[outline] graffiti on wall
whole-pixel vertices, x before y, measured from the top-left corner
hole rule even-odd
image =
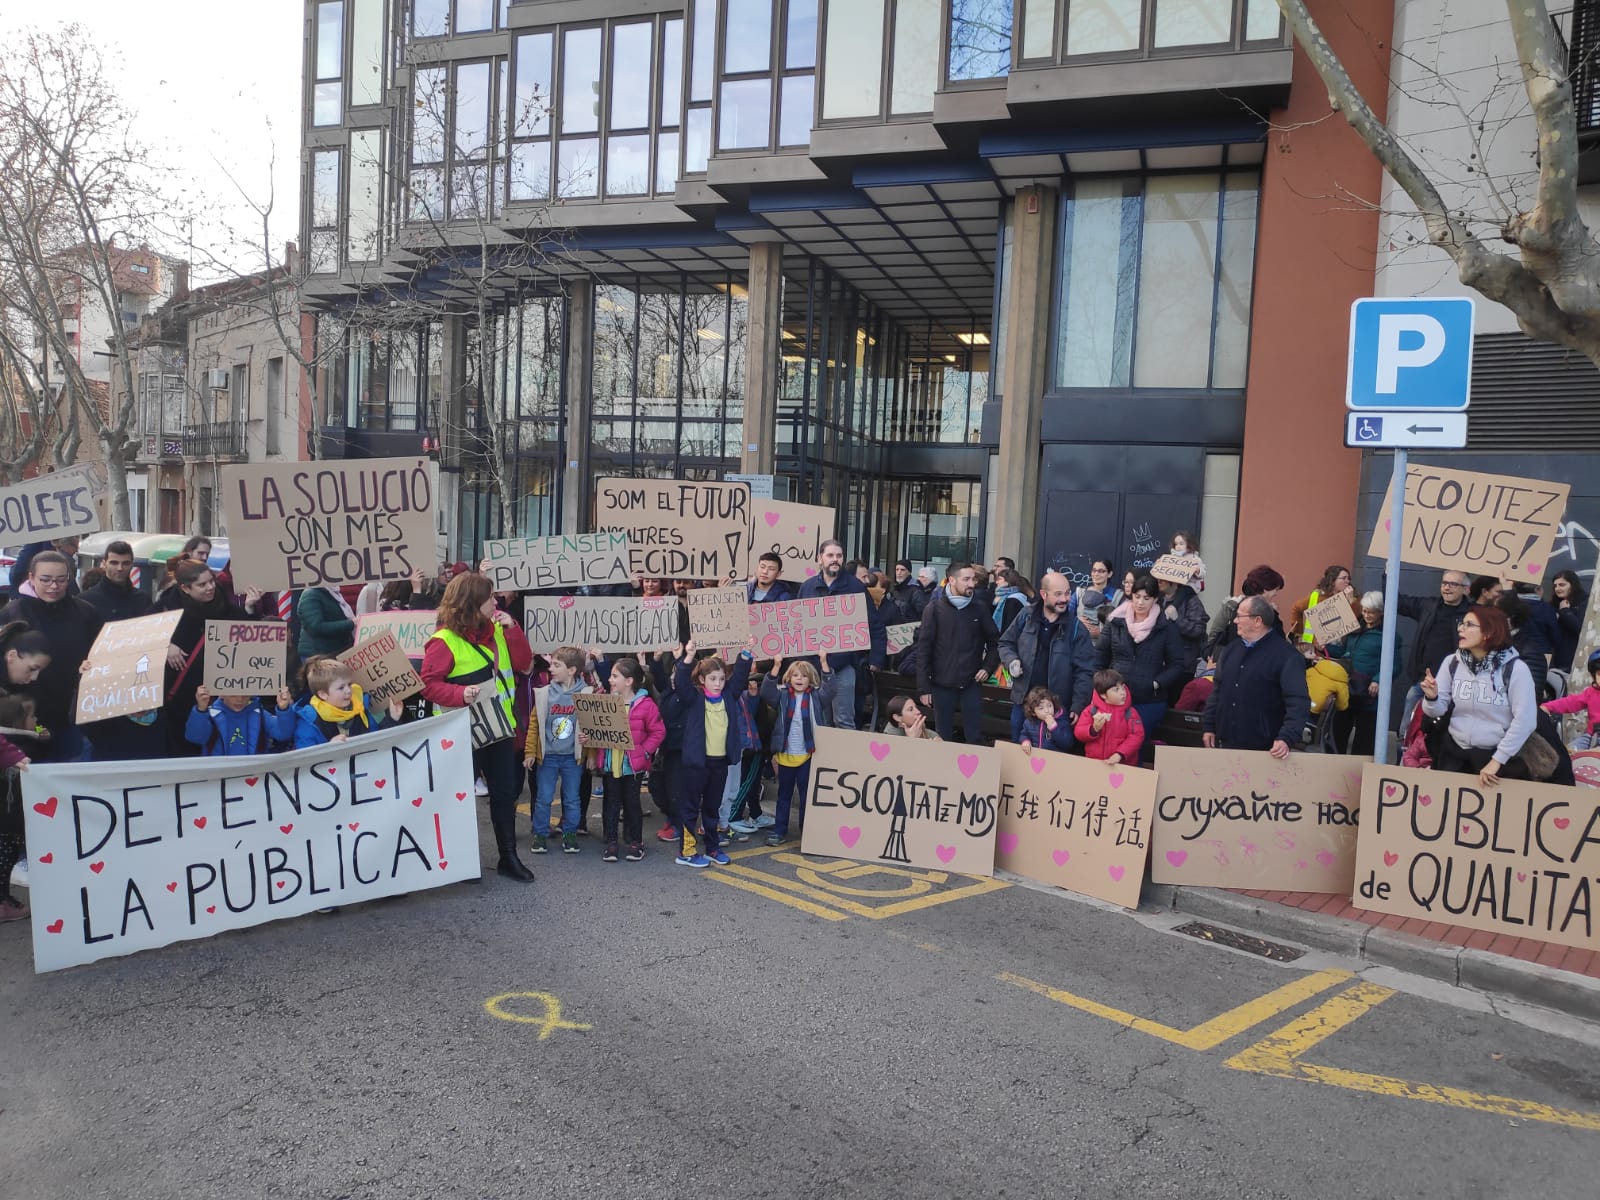
[[[1560,525],[1551,551],[1547,576],[1563,569],[1573,569],[1585,583],[1585,590],[1590,590],[1595,575],[1597,561],[1600,557],[1600,538],[1577,520],[1563,520]]]

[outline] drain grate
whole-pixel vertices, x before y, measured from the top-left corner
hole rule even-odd
[[[1227,929],[1196,921],[1177,927],[1175,932],[1263,957],[1277,962],[1292,962],[1305,954],[1303,949],[1283,945]]]

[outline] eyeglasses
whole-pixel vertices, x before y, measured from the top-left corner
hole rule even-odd
[[[67,585],[69,581],[69,577],[65,576],[35,576],[34,581],[35,585],[41,587],[59,587]]]
[[[1460,628],[1481,629],[1482,627],[1478,622],[1469,620],[1464,620],[1458,624]]]
[[[1444,587],[1454,588],[1458,589],[1465,588],[1469,585],[1464,581],[1459,581],[1444,580],[1440,583]]]

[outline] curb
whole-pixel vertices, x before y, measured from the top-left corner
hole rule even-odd
[[[1356,959],[1368,964],[1390,967],[1468,989],[1504,996],[1585,1020],[1600,1022],[1600,980],[1484,951],[1445,944],[1343,918],[1305,912],[1219,889],[1158,885],[1146,887],[1143,903],[1215,921],[1254,935],[1282,939]]]

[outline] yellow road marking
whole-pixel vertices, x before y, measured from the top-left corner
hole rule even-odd
[[[734,876],[732,872],[743,869],[730,866],[724,866],[713,870],[709,878],[780,902],[812,915],[831,921],[841,921],[849,919],[846,914],[823,906],[797,896],[790,896],[757,882]]]
[[[1377,985],[1362,982],[1343,991],[1225,1061],[1226,1067],[1281,1078],[1303,1080],[1365,1093],[1439,1104],[1484,1113],[1600,1132],[1600,1114],[1561,1109],[1538,1102],[1301,1062],[1299,1057],[1344,1028],[1395,993]]]
[[[1187,1048],[1202,1051],[1209,1050],[1284,1011],[1352,977],[1348,971],[1330,969],[1300,977],[1260,997],[1256,998],[1188,1030],[1182,1030],[1007,972],[1000,973],[996,978],[1084,1012]]]
[[[563,1020],[561,1002],[553,993],[530,991],[504,993],[490,998],[484,1002],[485,1011],[498,1019],[519,1024],[531,1024],[540,1026],[539,1040],[547,1040],[556,1029],[587,1031],[593,1029],[591,1025]],[[510,1000],[537,999],[544,1007],[543,1016],[532,1016],[509,1011],[503,1006]]]

